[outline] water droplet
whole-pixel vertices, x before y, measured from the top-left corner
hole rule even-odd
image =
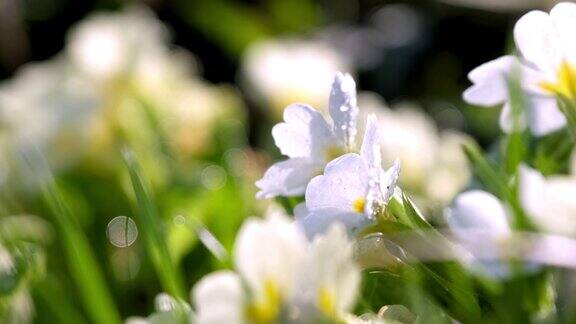
[[[349,109],[349,107],[345,105],[343,105],[340,107],[340,111],[343,112],[347,112]]]
[[[210,190],[216,190],[220,189],[225,185],[227,178],[226,171],[221,167],[217,165],[212,165],[205,168],[202,172],[201,177],[201,181],[204,186],[205,187]]]
[[[184,225],[186,222],[186,218],[182,215],[176,215],[173,219],[174,224],[177,225]]]
[[[117,247],[127,247],[131,245],[136,241],[138,234],[138,230],[136,224],[130,217],[124,216],[117,216],[111,220],[108,224],[107,229],[107,235],[110,243]]]

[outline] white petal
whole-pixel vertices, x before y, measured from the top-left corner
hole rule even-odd
[[[543,217],[542,213],[545,213],[546,207],[546,196],[545,191],[546,181],[543,175],[539,172],[525,165],[521,165],[519,169],[519,191],[520,201],[523,208],[531,217]]]
[[[242,284],[238,275],[230,271],[219,271],[208,275],[201,279],[194,287],[192,291],[192,298],[196,311],[196,323],[201,324],[213,324],[224,323],[239,324],[244,323],[243,315],[245,298]]]
[[[367,118],[366,124],[366,128],[361,148],[360,154],[366,161],[370,169],[381,168],[382,163],[381,150],[380,134],[378,125],[378,121],[376,115],[370,114]]]
[[[320,234],[326,233],[329,227],[334,224],[341,224],[346,227],[347,232],[350,236],[354,236],[359,231],[372,223],[371,219],[365,216],[352,212],[343,212],[340,210],[328,209],[324,209],[311,212],[309,210],[307,214],[302,214],[296,220],[300,227],[301,226],[310,240]]]
[[[485,230],[493,232],[496,235],[509,233],[510,229],[506,212],[501,202],[493,194],[479,190],[473,190],[461,194],[457,196],[448,211],[448,223],[451,229],[458,235],[458,230]]]
[[[346,312],[351,310],[355,303],[358,293],[360,281],[360,270],[353,260],[353,244],[348,238],[344,227],[340,224],[335,224],[331,225],[324,235],[317,236],[312,244],[307,268],[308,270],[305,274],[309,282],[304,281],[308,287],[314,287],[316,291],[314,295],[319,296],[321,289],[332,295],[335,303],[335,309],[336,313]]]
[[[326,148],[331,145],[335,145],[336,141],[328,124],[320,113],[311,107],[303,104],[294,104],[287,107],[284,112],[284,122],[276,125],[272,128],[272,133],[276,146],[280,149],[281,153],[291,158],[302,157],[323,160]]]
[[[562,59],[563,55],[560,41],[555,27],[551,18],[547,13],[540,11],[532,11],[521,17],[516,24],[514,30],[514,35],[517,46],[524,58],[537,66],[540,70],[545,71],[550,74],[555,74],[556,70]]]
[[[395,159],[393,166],[388,169],[383,175],[380,182],[384,203],[386,203],[393,197],[398,181],[401,168],[399,159]]]
[[[316,177],[311,180],[306,190],[305,196],[307,208],[311,211],[315,211],[323,209],[328,209],[345,213],[354,211],[353,204],[358,199],[365,199],[367,194],[369,183],[369,178],[368,167],[365,161],[358,154],[350,153],[342,156],[332,161],[326,166],[324,174]]]
[[[546,202],[546,210],[541,214],[542,218],[538,219],[537,225],[547,232],[550,233],[564,235],[573,237],[576,236],[576,202],[574,198],[576,195],[576,179],[564,176],[558,176],[547,179],[546,188],[546,196],[543,198]]]
[[[512,109],[508,101],[503,107],[499,119],[499,124],[501,129],[506,133],[511,133],[514,127],[514,123],[512,113]],[[519,118],[519,132],[525,129],[527,123],[526,118],[527,118],[525,114],[522,114]]]
[[[305,158],[293,158],[273,164],[266,172],[262,178],[256,182],[256,186],[261,190],[257,194],[257,198],[272,198],[278,196],[298,196],[304,194],[306,187],[309,182],[319,170],[320,166]]]
[[[275,215],[264,220],[253,218],[247,220],[239,231],[235,246],[235,259],[236,267],[255,295],[264,293],[264,286],[268,281],[276,285],[283,297],[289,296],[294,291],[293,287],[297,270],[301,268],[307,245],[307,240],[300,227],[289,219],[279,215]]]
[[[572,64],[576,64],[576,43],[574,40],[574,33],[576,30],[576,3],[564,2],[556,5],[550,12],[550,16],[554,24],[559,35],[560,41],[563,47],[565,58],[569,60]]]
[[[474,84],[464,92],[464,100],[469,103],[480,106],[494,106],[504,103],[508,97],[508,77],[515,66],[519,64],[518,60],[513,56],[507,55],[483,64],[471,71],[468,76]]]
[[[528,123],[533,134],[537,136],[543,136],[563,128],[566,124],[566,120],[564,115],[558,108],[556,99],[554,97],[534,96],[527,96],[526,99],[528,106]]]
[[[356,122],[358,111],[356,93],[356,85],[352,77],[348,74],[343,74],[339,72],[335,76],[329,100],[329,112],[334,122],[333,129],[337,137],[347,148],[351,148],[354,142],[357,130],[356,129]]]

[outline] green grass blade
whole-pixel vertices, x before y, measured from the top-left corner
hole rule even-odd
[[[130,152],[124,152],[124,160],[127,167],[135,196],[136,219],[142,230],[144,240],[156,271],[164,290],[171,295],[181,299],[186,299],[186,295],[183,288],[183,283],[182,276],[175,263],[170,256],[162,229],[162,223],[155,206],[152,202],[142,179],[139,166],[137,162]]]
[[[523,96],[521,86],[519,81],[520,77],[519,73],[515,73],[508,82],[509,103],[512,117],[512,130],[506,136],[504,142],[504,164],[507,174],[514,174],[522,161],[526,158],[527,152],[525,133],[523,129],[525,110],[524,108],[526,103]]]
[[[509,189],[507,188],[506,181],[507,177],[496,169],[484,156],[480,148],[476,144],[466,143],[463,147],[467,158],[474,167],[475,172],[478,178],[486,187],[489,191],[500,197],[506,197],[510,195]]]
[[[121,323],[121,319],[115,306],[111,295],[109,291],[99,265],[92,251],[88,240],[63,199],[55,183],[51,179],[43,182],[43,189],[44,197],[54,217],[62,242],[68,265],[75,283],[80,294],[80,298],[91,320],[95,323],[109,324],[112,323]]]

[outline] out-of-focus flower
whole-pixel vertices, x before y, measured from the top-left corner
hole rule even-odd
[[[108,81],[113,78],[117,78],[127,73],[134,68],[140,68],[143,63],[149,63],[149,56],[159,55],[169,50],[164,46],[168,40],[168,33],[166,29],[152,14],[142,7],[132,7],[120,13],[95,13],[77,25],[68,36],[67,52],[74,64],[91,78]]]
[[[192,290],[193,301],[197,314],[196,323],[261,323],[266,322],[303,323],[341,319],[354,306],[360,280],[359,269],[352,260],[353,249],[342,227],[335,225],[326,234],[310,242],[296,224],[281,216],[277,215],[264,220],[249,219],[240,230],[235,247],[235,262],[238,273],[230,271],[221,271],[205,276]]]
[[[5,147],[13,157],[18,153],[25,153],[31,149],[37,149],[46,154],[53,167],[57,169],[68,165],[76,160],[86,148],[88,139],[84,127],[91,122],[101,101],[91,85],[83,79],[78,77],[62,57],[50,61],[39,63],[31,63],[23,67],[13,79],[6,81],[0,85],[0,136]]]
[[[94,152],[98,154],[115,139],[114,132],[119,123],[130,132],[138,132],[140,140],[146,137],[142,130],[142,124],[152,117],[165,135],[165,139],[177,155],[182,158],[206,153],[212,147],[213,141],[212,133],[219,123],[234,117],[240,117],[242,108],[234,90],[228,87],[210,85],[196,77],[193,58],[186,51],[170,49],[168,30],[150,12],[140,7],[130,7],[124,11],[116,13],[96,14],[79,24],[70,34],[67,54],[74,66],[80,71],[82,75],[95,83],[105,101],[100,120],[92,126]],[[140,145],[150,147],[147,142]]]
[[[340,222],[346,225],[349,233],[354,234],[374,221],[378,215],[384,211],[385,207],[394,194],[400,170],[400,163],[396,160],[392,167],[385,172],[382,168],[382,162],[380,152],[380,139],[376,117],[369,116],[366,131],[360,154],[350,153],[342,156],[328,163],[323,174],[312,179],[306,188],[305,204],[298,207],[295,212],[298,220],[303,226],[310,237],[323,232],[334,222]]]
[[[392,164],[395,159],[399,159],[402,165],[403,172],[400,181],[403,189],[413,194],[421,206],[433,209],[438,206],[444,206],[459,192],[467,185],[471,177],[470,167],[462,149],[462,144],[470,140],[465,134],[450,130],[439,131],[433,120],[415,106],[407,103],[399,104],[393,109],[387,108],[382,99],[374,93],[360,93],[359,102],[363,112],[372,113],[377,116],[381,135],[382,157],[385,164]]]
[[[196,76],[192,56],[182,50],[175,50],[170,47],[167,30],[150,12],[141,7],[130,7],[115,13],[99,13],[89,17],[71,30],[64,53],[49,61],[29,64],[19,71],[16,76],[0,85],[0,137],[1,149],[8,156],[17,156],[13,153],[37,148],[46,155],[53,169],[62,169],[80,161],[99,169],[117,166],[118,147],[127,143],[136,151],[157,158],[161,149],[182,161],[210,153],[214,146],[214,130],[232,120],[241,126],[242,104],[232,87],[210,85]],[[159,179],[164,171],[160,159],[150,162],[151,158],[140,156],[153,178]],[[1,178],[9,178],[18,164],[9,159],[2,162]]]
[[[573,31],[576,27],[576,4],[567,2],[556,5],[549,14],[542,11],[532,11],[523,16],[516,24],[514,30],[514,39],[522,57],[512,56],[505,56],[484,64],[469,73],[469,78],[475,84],[464,93],[465,100],[473,104],[484,106],[504,105],[500,121],[502,129],[507,132],[512,129],[513,121],[509,98],[508,83],[517,77],[524,93],[527,108],[523,117],[525,125],[529,126],[532,132],[537,136],[545,135],[564,126],[567,121],[557,106],[557,96],[570,100],[576,100],[576,47],[573,40]]]
[[[322,171],[327,162],[347,152],[355,150],[356,122],[358,111],[356,100],[356,84],[350,75],[337,73],[333,82],[329,102],[329,110],[333,123],[329,124],[320,113],[310,106],[302,104],[294,104],[286,108],[284,115],[284,122],[276,125],[271,131],[276,145],[282,153],[290,158],[272,165],[266,172],[261,180],[256,182],[257,187],[262,190],[256,196],[260,198],[271,198],[277,196],[294,196],[303,194],[309,181]]]
[[[275,116],[279,116],[284,108],[288,105],[295,102],[305,102],[326,112],[325,101],[329,93],[329,86],[332,81],[334,74],[338,71],[348,70],[347,65],[342,57],[330,46],[320,41],[286,40],[268,40],[254,45],[249,49],[243,59],[242,66],[242,77],[249,87],[256,100],[267,108],[272,109]]]
[[[450,207],[446,211],[446,216],[449,227],[464,248],[470,249],[483,256],[488,255],[495,257],[501,254],[500,250],[504,247],[498,243],[504,242],[511,232],[507,211],[501,201],[493,195],[487,192],[479,190],[472,190],[461,194],[456,197]],[[498,278],[509,276],[510,268],[499,261],[479,260],[473,254],[469,259],[465,260],[470,265],[472,269],[482,274]],[[475,230],[480,231],[483,235],[481,241],[477,235],[469,235]]]
[[[576,202],[573,197],[576,197],[576,178],[574,175],[568,176],[554,176],[546,178],[536,170],[526,166],[521,166],[519,170],[519,179],[520,197],[522,206],[538,228],[548,233],[564,235],[573,237],[576,236]]]

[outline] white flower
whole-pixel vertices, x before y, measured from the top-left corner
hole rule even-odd
[[[272,133],[276,145],[289,159],[272,165],[266,172],[263,178],[255,183],[260,190],[257,195],[258,198],[271,198],[277,196],[289,196],[302,195],[305,191],[306,186],[311,179],[322,171],[327,162],[355,148],[356,120],[358,109],[356,102],[356,94],[355,83],[350,75],[337,73],[334,79],[329,101],[329,110],[333,123],[329,124],[320,113],[310,106],[302,104],[295,104],[288,106],[284,112],[284,122],[274,126]]]
[[[270,322],[301,323],[316,322],[321,319],[339,319],[354,306],[360,281],[359,269],[352,259],[353,250],[344,230],[338,225],[331,228],[326,235],[309,242],[296,224],[281,216],[276,216],[263,220],[250,219],[240,230],[235,249],[235,257],[237,273],[230,271],[220,271],[206,276],[193,288],[192,297],[197,314],[196,322],[201,324],[210,323],[255,323]]]
[[[281,111],[289,104],[295,102],[305,102],[324,111],[326,98],[330,91],[328,87],[336,72],[348,69],[342,57],[331,47],[319,41],[309,40],[268,40],[254,44],[250,47],[242,59],[242,78],[250,88],[249,93],[255,96],[257,101],[264,105],[273,109],[276,116],[280,115]]]
[[[526,166],[521,166],[519,173],[519,183],[521,204],[524,209],[536,226],[542,230],[549,233],[570,236],[576,236],[576,202],[574,198],[576,195],[576,178],[573,176],[554,176],[547,179],[537,171]]]
[[[132,7],[120,13],[98,13],[94,14],[77,25],[68,36],[68,43],[67,52],[71,60],[80,70],[96,80],[109,80],[129,71],[133,66],[137,66],[141,59],[160,51],[164,51],[168,37],[167,31],[149,11],[141,7]]]
[[[82,151],[86,149],[88,135],[84,126],[92,120],[101,102],[94,90],[86,80],[79,78],[60,56],[49,61],[37,63],[30,63],[21,68],[13,78],[5,81],[0,86],[0,115],[2,135],[2,144],[8,152],[8,156],[14,157],[19,153],[37,149],[46,155],[53,168],[59,169],[75,161]]]
[[[295,211],[298,220],[306,230],[307,234],[311,237],[326,230],[333,222],[340,222],[344,224],[350,234],[354,234],[375,220],[376,214],[384,209],[386,205],[393,195],[399,175],[400,167],[398,160],[386,173],[382,168],[380,148],[380,138],[377,123],[375,116],[369,116],[365,134],[360,154],[348,153],[330,162],[326,167],[323,175],[319,175],[310,181],[306,190],[305,199],[305,204],[298,207]]]
[[[516,24],[514,30],[514,39],[522,57],[510,56],[505,56],[480,66],[471,72],[468,77],[475,84],[464,93],[465,100],[473,104],[484,106],[493,106],[505,103],[501,118],[501,125],[504,131],[510,131],[512,125],[507,86],[511,77],[518,75],[520,80],[521,86],[525,93],[527,108],[524,118],[524,123],[528,125],[533,133],[538,136],[545,135],[564,126],[566,121],[557,106],[556,97],[560,96],[572,100],[576,100],[576,47],[573,35],[576,25],[576,3],[560,3],[551,10],[550,14],[540,11],[532,11],[522,17]]]
[[[468,262],[472,269],[482,274],[492,277],[505,277],[509,275],[509,267],[499,261],[481,259],[486,256],[495,258],[499,256],[502,251],[502,247],[498,242],[504,242],[511,232],[507,211],[501,201],[493,195],[487,192],[479,190],[472,190],[458,195],[446,213],[447,220],[449,227],[463,247],[472,251],[472,256],[464,261]]]

